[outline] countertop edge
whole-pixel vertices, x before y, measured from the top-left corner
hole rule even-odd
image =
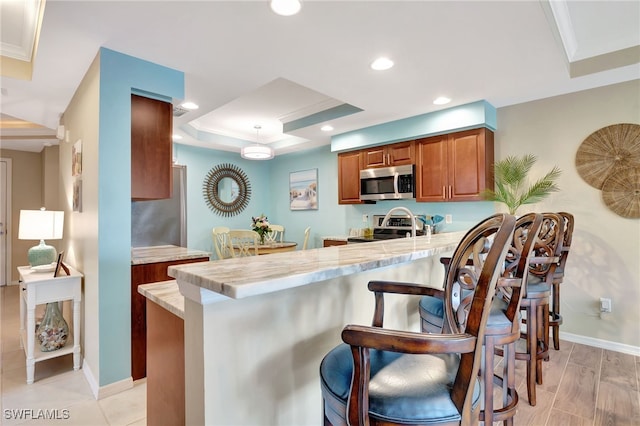
[[[184,319],[184,297],[180,292],[176,280],[165,281],[140,285],[138,287],[138,292],[151,301],[182,319]]]

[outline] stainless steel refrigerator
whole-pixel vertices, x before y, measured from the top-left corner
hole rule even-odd
[[[173,165],[173,190],[172,197],[168,199],[141,201],[132,201],[131,213],[132,241],[132,247],[147,247],[165,245],[171,245],[186,247],[186,166],[180,165]]]

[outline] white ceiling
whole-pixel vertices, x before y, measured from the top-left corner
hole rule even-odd
[[[185,137],[181,143],[239,152],[241,146],[256,141],[255,124],[263,126],[257,138],[262,143],[272,143],[278,154],[328,144],[332,135],[483,99],[499,107],[640,78],[640,2],[636,1],[352,1],[306,0],[299,15],[285,17],[274,15],[265,1],[47,1],[31,81],[2,77],[1,113],[48,127],[54,135],[60,117],[101,46],[185,72],[186,98],[201,107],[174,119],[174,129]],[[342,104],[363,110],[330,120],[334,131],[321,133],[318,120],[283,133],[283,125]],[[368,65],[381,54],[394,60],[396,66],[386,72],[372,71]],[[20,140],[11,137],[2,125],[2,148],[27,149]],[[453,99],[448,106],[434,106],[431,101],[443,95]],[[3,23],[2,40],[8,37]],[[2,22],[10,16],[3,12]]]

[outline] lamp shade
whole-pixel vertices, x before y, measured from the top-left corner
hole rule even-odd
[[[242,158],[254,160],[266,160],[274,158],[274,150],[270,147],[263,145],[250,145],[252,146],[243,147],[241,150],[241,154]]]
[[[64,211],[30,210],[21,210],[20,215],[19,232],[18,239],[23,240],[42,240],[61,239],[63,235]]]
[[[33,267],[50,264],[56,261],[57,253],[55,247],[46,245],[44,239],[61,239],[63,234],[64,211],[47,211],[42,209],[40,210],[21,210],[18,237],[21,240],[40,240],[40,244],[29,249],[28,254],[29,263]]]

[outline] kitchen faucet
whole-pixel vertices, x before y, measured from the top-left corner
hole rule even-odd
[[[410,210],[405,207],[398,206],[400,207],[395,207],[390,210],[389,211],[385,216],[382,222],[382,226],[386,226],[388,220],[393,212],[398,211],[402,211],[406,213],[410,216],[411,220],[411,235],[412,237],[416,237],[416,220],[415,216]]]

